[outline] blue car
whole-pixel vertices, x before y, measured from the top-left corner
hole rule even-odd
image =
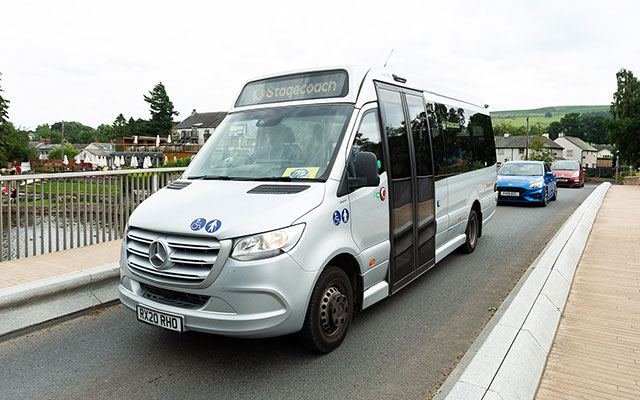
[[[543,207],[547,205],[548,200],[557,200],[557,179],[551,170],[548,164],[540,161],[511,161],[503,164],[498,171],[498,203],[537,203]]]

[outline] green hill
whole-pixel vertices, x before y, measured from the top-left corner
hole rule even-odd
[[[571,113],[609,113],[610,105],[588,105],[586,106],[556,106],[525,110],[513,110],[497,111],[491,112],[491,117],[494,124],[503,120],[508,121],[515,127],[526,126],[526,118],[529,117],[529,124],[532,125],[539,123],[543,126],[548,126],[551,122],[558,121],[566,114]]]

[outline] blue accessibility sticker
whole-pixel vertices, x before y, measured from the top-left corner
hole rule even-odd
[[[210,221],[206,224],[205,229],[208,233],[213,233],[220,229],[222,223],[220,220],[216,219]]]
[[[347,223],[349,219],[349,213],[348,209],[344,208],[342,211],[342,221],[343,223]]]
[[[333,223],[337,226],[339,225],[341,221],[341,217],[340,212],[336,210],[333,214]]]
[[[191,230],[196,231],[197,231],[201,229],[205,226],[206,222],[206,219],[202,218],[197,218],[192,222],[190,226]]]

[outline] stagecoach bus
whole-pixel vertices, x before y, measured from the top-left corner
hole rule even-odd
[[[144,322],[179,332],[190,330],[239,337],[269,337],[297,332],[303,344],[318,352],[330,352],[343,342],[354,314],[402,289],[456,249],[471,254],[496,208],[496,162],[494,138],[489,113],[478,102],[433,89],[429,84],[381,68],[341,67],[300,71],[263,77],[245,83],[227,116],[181,177],[143,202],[131,215],[121,253],[120,300]]]

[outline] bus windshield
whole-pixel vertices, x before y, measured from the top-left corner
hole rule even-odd
[[[312,106],[285,107],[245,111],[228,115],[216,130],[186,171],[186,179],[217,179],[290,181],[294,179],[326,180],[333,160],[353,110],[353,105],[316,105]]]

